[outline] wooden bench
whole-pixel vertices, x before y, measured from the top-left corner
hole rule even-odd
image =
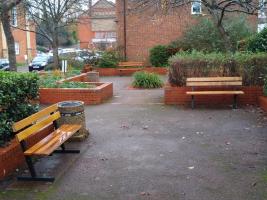
[[[207,95],[233,95],[234,99],[234,101],[233,108],[236,109],[237,107],[237,96],[240,95],[244,94],[244,92],[240,90],[236,90],[236,87],[241,86],[242,86],[242,77],[201,77],[197,78],[187,78],[186,82],[186,86],[188,86],[192,87],[192,91],[187,91],[186,93],[187,95],[191,95],[191,105],[192,109],[194,108],[195,104],[195,100],[194,96]],[[232,89],[230,90],[215,90],[195,91],[195,87],[202,87],[200,88],[206,87],[210,87],[208,88],[215,87],[228,87]],[[233,87],[235,87],[234,91]]]
[[[120,75],[121,76],[122,76],[124,71],[128,71],[130,70],[134,72],[142,70],[137,68],[141,68],[144,67],[144,63],[142,62],[132,62],[128,61],[130,62],[119,62],[118,67],[122,67],[119,69]],[[131,69],[129,69],[129,67],[133,68]],[[126,69],[127,67],[128,69]]]
[[[52,155],[52,153],[80,153],[80,150],[67,150],[64,144],[69,138],[81,128],[81,125],[75,124],[65,124],[57,128],[56,120],[61,117],[57,104],[54,104],[18,122],[14,123],[12,127],[14,132],[17,133],[16,136],[17,140],[20,142],[31,177],[18,177],[18,180],[39,181],[46,181],[53,182],[55,178],[53,177],[46,177],[38,176],[35,170],[34,165],[32,161],[32,157],[36,156],[41,157]],[[54,131],[44,138],[42,139],[32,146],[28,148],[27,146],[26,139],[35,134],[42,129],[52,124],[54,127]],[[62,149],[58,150],[59,146]]]
[[[128,61],[130,62],[119,62],[118,67],[144,67],[144,63],[142,62],[132,62]]]

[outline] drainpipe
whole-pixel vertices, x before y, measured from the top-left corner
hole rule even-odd
[[[124,34],[124,58],[125,62],[127,58],[127,40],[126,36],[127,38],[126,27],[127,27],[126,24],[127,23],[126,18],[126,0],[123,0],[123,12],[124,24],[123,22],[124,26],[123,28]]]
[[[89,15],[91,18],[92,12],[92,0],[89,0]]]

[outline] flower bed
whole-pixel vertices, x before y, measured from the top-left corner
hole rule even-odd
[[[186,94],[187,91],[191,91],[191,87],[179,87],[168,85],[164,87],[164,100],[165,104],[170,105],[190,105],[191,101],[191,96]],[[246,94],[242,95],[238,95],[238,104],[241,105],[258,105],[258,97],[262,95],[263,94],[262,89],[262,87],[258,86],[245,86],[241,87],[241,89]],[[233,103],[233,96],[231,95],[205,95],[201,96],[195,96],[195,99],[196,105],[207,105],[211,103],[214,104],[222,104],[224,105]],[[207,90],[210,88],[204,88]],[[227,90],[227,87],[223,89]]]
[[[39,90],[39,94],[40,98],[39,99],[41,104],[50,104],[68,100],[75,100],[82,101],[87,105],[98,104],[102,103],[106,100],[113,96],[113,84],[110,82],[105,83],[99,82],[86,82],[88,81],[88,77],[87,73],[86,73],[72,77],[59,81],[59,85],[60,83],[69,82],[81,82],[95,87],[81,88],[40,88]]]
[[[101,76],[130,76],[134,74],[135,72],[140,71],[152,72],[161,75],[166,75],[168,71],[168,68],[164,67],[147,67],[143,68],[97,68],[96,71],[100,73],[98,74]]]

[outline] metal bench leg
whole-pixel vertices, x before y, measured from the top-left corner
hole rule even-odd
[[[233,109],[237,109],[237,95],[234,95],[234,100]]]
[[[66,149],[64,144],[61,145],[62,150],[56,150],[52,153],[80,153],[80,150],[72,150]]]
[[[53,177],[38,177],[36,174],[36,173],[31,157],[27,156],[26,155],[25,159],[28,166],[29,170],[31,176],[30,177],[22,176],[17,177],[18,180],[29,181],[39,181],[54,182],[55,178]]]
[[[195,101],[194,96],[193,94],[191,97],[191,108],[194,109],[195,105]]]

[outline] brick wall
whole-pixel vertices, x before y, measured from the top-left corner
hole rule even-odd
[[[18,28],[22,28],[17,30],[16,28],[12,28],[12,32],[14,37],[15,42],[19,44],[19,53],[20,54],[16,55],[17,62],[22,63],[26,62],[25,61],[25,57],[23,56],[27,55],[28,59],[32,59],[36,54],[36,35],[33,31],[29,33],[30,39],[29,43],[31,48],[27,48],[27,32],[22,30],[21,29],[26,29],[26,24],[25,13],[24,9],[20,6],[17,6],[17,20]],[[3,57],[7,57],[8,53],[6,48],[4,48],[2,43],[5,42],[6,44],[6,39],[2,37],[2,33],[1,33],[4,29],[0,28],[0,58]],[[35,29],[35,25],[31,22],[29,22],[29,29],[32,31],[36,30]]]
[[[190,105],[191,101],[191,96],[186,94],[187,91],[191,91],[191,87],[174,87],[167,85],[164,89],[164,100],[165,104],[172,105]],[[250,104],[251,105],[257,105],[258,103],[258,97],[262,95],[263,94],[262,89],[262,87],[242,87],[241,89],[246,94],[242,95],[238,95],[238,103],[242,105]],[[231,95],[203,95],[201,96],[195,96],[195,101],[196,105],[221,104],[232,104],[233,102],[233,96]],[[206,90],[210,90],[208,89],[214,90],[214,88],[205,88],[205,89]],[[225,87],[224,90],[228,90]],[[223,90],[222,88],[219,90]],[[199,90],[205,90],[201,89]]]
[[[78,38],[80,42],[80,47],[81,49],[85,49],[89,47],[90,47],[93,36],[94,38],[94,33],[91,29],[91,21],[89,17],[90,16],[82,16],[79,18],[79,22],[77,26],[78,32]]]
[[[127,36],[126,39],[127,59],[133,61],[143,61],[148,62],[149,49],[158,44],[168,44],[169,42],[181,37],[184,31],[193,24],[195,23],[197,17],[193,18],[191,15],[191,9],[188,5],[183,8],[177,8],[176,11],[171,13],[167,15],[163,15],[162,13],[156,13],[153,8],[144,12],[130,13],[129,11],[126,16],[126,32]],[[123,0],[118,0],[117,3],[118,29],[118,44],[123,50],[124,42],[124,33],[123,28],[124,24],[123,15]],[[125,6],[128,7],[129,5]]]
[[[130,61],[141,61],[148,62],[149,49],[156,45],[161,44],[167,44],[172,41],[182,36],[186,29],[187,29],[198,21],[204,17],[202,16],[191,15],[191,4],[180,7],[166,15],[159,12],[155,12],[155,8],[148,9],[142,12],[142,11],[131,12],[127,9],[126,14],[126,49],[127,59]],[[117,15],[118,21],[117,25],[118,43],[119,48],[123,55],[124,47],[124,34],[123,3],[124,0],[117,0]],[[250,17],[249,21],[252,21],[252,24],[256,24],[256,16]],[[127,3],[126,9],[130,7]],[[208,13],[206,10],[202,12]],[[126,2],[129,0],[125,0]]]

